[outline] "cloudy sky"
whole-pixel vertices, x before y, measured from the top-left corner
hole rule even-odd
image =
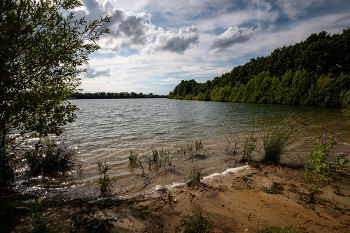
[[[236,66],[245,64],[252,58],[269,55],[275,48],[293,44],[305,39],[312,33],[317,33],[324,30],[330,33],[341,33],[343,29],[350,27],[350,0],[192,0],[82,0],[84,6],[76,9],[76,17],[84,16],[88,19],[98,18],[107,14],[111,17],[108,25],[111,33],[100,40],[101,49],[97,52],[91,54],[87,73],[81,76],[83,92],[127,92],[163,94],[168,94],[182,80],[194,79],[198,82],[205,82],[232,70]]]

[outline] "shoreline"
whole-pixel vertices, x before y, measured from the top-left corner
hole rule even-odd
[[[131,197],[127,199],[114,199],[113,197],[69,200],[68,201],[44,199],[41,203],[45,215],[55,219],[52,225],[62,228],[63,232],[67,232],[71,229],[78,230],[77,217],[81,219],[87,218],[86,211],[90,209],[96,210],[94,217],[115,219],[117,222],[110,222],[110,232],[181,232],[183,228],[181,221],[196,213],[200,213],[215,224],[211,232],[258,232],[268,226],[272,225],[280,227],[290,227],[301,232],[314,232],[347,233],[350,228],[350,168],[348,164],[339,181],[330,186],[322,188],[323,193],[314,205],[307,202],[307,185],[302,174],[305,169],[293,167],[264,165],[259,163],[251,163],[249,169],[239,172],[222,176],[216,176],[206,180],[200,185],[192,187],[184,186],[167,189],[160,189],[148,194]],[[275,182],[283,186],[283,190],[279,195],[266,192]],[[24,221],[15,228],[14,232],[26,232],[31,223],[28,221]]]

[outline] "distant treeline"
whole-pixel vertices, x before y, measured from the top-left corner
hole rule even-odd
[[[198,83],[194,80],[185,81],[183,80],[169,93],[168,98],[181,99],[188,99],[210,101],[224,101],[254,103],[300,105],[331,106],[341,106],[344,102],[348,102],[350,95],[350,28],[343,30],[342,34],[335,34],[331,35],[324,31],[317,34],[311,34],[306,40],[293,45],[275,49],[269,56],[254,58],[244,65],[235,67],[232,71],[224,74],[220,77],[216,77],[212,80],[205,83]]]
[[[99,92],[95,93],[75,93],[73,96],[73,98],[78,99],[118,99],[137,98],[165,98],[168,96],[166,95],[155,95],[152,93],[147,94],[131,92],[132,93],[124,92],[119,93],[109,92]]]

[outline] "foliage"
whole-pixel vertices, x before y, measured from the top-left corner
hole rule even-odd
[[[281,186],[281,184],[277,182],[273,182],[272,186],[268,188],[264,188],[266,189],[264,191],[269,194],[281,194],[283,191],[284,189],[282,184]]]
[[[32,174],[42,174],[46,175],[51,174],[56,174],[59,172],[63,172],[73,165],[75,164],[75,159],[76,151],[67,145],[64,144],[63,141],[59,142],[47,138],[39,140],[35,145],[33,149],[25,152],[24,156]]]
[[[271,128],[268,133],[263,136],[263,142],[264,154],[262,162],[269,164],[279,164],[286,147],[292,134],[301,127],[304,122],[306,115],[301,115],[297,116],[296,114],[290,114],[282,120],[282,121]]]
[[[328,140],[324,134],[316,140],[311,149],[308,159],[305,163],[305,171],[304,176],[307,181],[311,183],[309,190],[310,198],[310,202],[315,203],[315,196],[323,193],[318,189],[326,184],[330,184],[336,180],[336,175],[338,171],[344,168],[344,166],[350,161],[345,157],[349,154],[346,153],[342,154],[334,155],[330,153],[330,149],[335,145],[338,138],[334,136]],[[333,160],[329,164],[325,161],[329,159]]]
[[[106,160],[104,163],[100,162],[98,162],[98,166],[97,170],[101,176],[99,179],[98,183],[100,184],[100,190],[102,194],[105,194],[108,190],[109,188],[113,186],[112,181],[116,179],[116,177],[111,177],[107,174],[110,169],[111,169],[107,163],[106,164]]]
[[[32,228],[30,232],[37,233],[55,233],[60,232],[60,229],[56,230],[53,230],[52,222],[55,220],[48,215],[45,216],[40,212],[41,208],[41,203],[44,198],[39,198],[37,201],[25,202],[9,200],[10,199],[4,199],[0,201],[0,212],[2,216],[0,222],[0,228],[1,232],[10,232],[10,228],[20,221],[27,219],[32,223]]]
[[[293,229],[289,227],[281,227],[273,226],[269,226],[265,228],[262,230],[258,232],[261,233],[300,233],[302,232]]]
[[[149,169],[150,171],[153,165],[156,169],[164,168],[173,166],[173,159],[169,151],[162,148],[161,150],[155,149],[157,148],[152,148],[152,155],[148,157],[148,162],[147,162],[149,166]]]
[[[130,154],[128,158],[131,166],[134,167],[136,167],[138,165],[137,162],[138,154],[134,152],[131,150],[129,152]]]
[[[244,141],[243,146],[243,156],[240,161],[241,163],[250,161],[251,160],[251,156],[252,152],[256,149],[257,139],[254,135],[254,131],[253,133],[250,133],[248,138]]]
[[[17,224],[20,220],[27,216],[30,212],[30,210],[26,209],[19,209],[15,207],[24,206],[30,207],[27,203],[23,203],[19,201],[6,198],[1,198],[0,201],[0,232],[11,232],[11,228]]]
[[[194,168],[191,170],[190,177],[190,178],[188,182],[187,183],[188,186],[196,186],[200,184],[201,184],[202,177],[201,173],[199,169]]]
[[[97,208],[95,209],[88,209],[82,214],[75,214],[75,220],[76,218],[75,224],[80,227],[82,227],[90,232],[102,233],[106,233],[111,232],[111,228],[115,225],[112,223],[117,221],[116,219],[112,218],[110,218],[107,214],[102,212]]]
[[[44,0],[40,1],[34,0],[8,0],[0,2],[0,9],[1,15],[0,19],[1,31],[0,38],[1,42],[0,47],[0,100],[0,160],[5,169],[1,169],[1,180],[11,178],[13,157],[11,149],[16,138],[31,134],[35,134],[40,137],[52,134],[60,135],[64,131],[63,126],[75,119],[74,112],[77,108],[68,101],[76,90],[80,82],[77,76],[86,70],[81,66],[87,62],[89,54],[100,48],[97,42],[102,34],[108,33],[108,29],[104,29],[104,24],[110,20],[106,17],[88,22],[83,18],[79,19],[75,18],[74,11],[68,12],[82,4],[77,0]],[[1,182],[1,185],[8,185],[8,183]]]
[[[195,213],[191,216],[187,216],[183,217],[182,221],[181,221],[183,226],[184,226],[183,232],[186,233],[201,233],[210,232],[210,231],[213,227],[213,223],[209,220],[207,218],[203,217],[201,213],[197,212],[199,213]]]
[[[131,92],[123,92],[119,93],[111,92],[106,92],[86,93],[81,93],[77,92],[73,94],[73,97],[76,99],[120,99],[139,98],[165,98],[168,96],[166,95],[155,95],[152,93],[147,94]]]
[[[204,83],[198,83],[194,80],[182,81],[169,93],[168,98],[181,99],[195,99],[203,101],[209,101],[207,100],[226,102],[228,101],[253,103],[272,104],[307,105],[326,106],[341,106],[345,93],[349,90],[350,86],[350,42],[350,28],[343,30],[342,34],[335,34],[331,35],[324,31],[317,34],[310,35],[306,40],[293,45],[275,49],[269,56],[254,58],[244,65],[235,67],[231,71]]]

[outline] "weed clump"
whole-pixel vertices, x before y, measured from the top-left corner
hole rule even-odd
[[[277,182],[273,182],[272,186],[268,188],[265,188],[264,191],[269,194],[282,194],[283,190],[284,190],[283,185]]]
[[[293,229],[289,227],[281,227],[273,226],[269,226],[265,228],[261,231],[258,232],[261,233],[300,233],[302,232]]]
[[[202,177],[200,172],[201,171],[195,168],[194,167],[191,171],[190,176],[190,178],[188,182],[187,183],[188,186],[197,186],[201,184],[201,181]]]
[[[186,233],[203,233],[210,232],[210,231],[214,226],[212,222],[213,221],[208,220],[207,218],[203,217],[201,213],[195,213],[191,216],[187,216],[183,217],[182,221],[181,221],[184,228],[183,232]]]

